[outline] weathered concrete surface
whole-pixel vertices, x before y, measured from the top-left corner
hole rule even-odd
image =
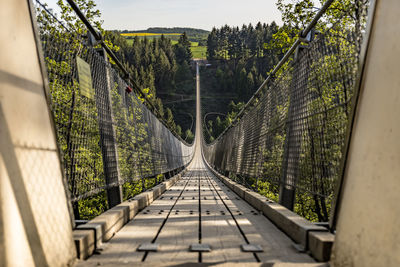
[[[332,247],[334,243],[335,236],[329,232],[320,232],[312,231],[308,233],[308,247],[312,254],[315,259],[320,262],[326,262],[330,260],[331,253],[332,251]]]
[[[399,69],[400,55],[400,33],[399,20],[400,0],[376,0],[376,13],[373,21],[366,59],[365,70],[362,78],[360,98],[354,124],[345,174],[337,227],[337,233],[332,256],[332,266],[345,267],[400,266],[400,137],[400,73]]]
[[[1,0],[0,5],[0,121],[0,266],[66,266],[72,263],[76,258],[74,245],[72,237],[72,228],[57,148],[44,88],[44,79],[41,68],[29,7],[29,0]]]

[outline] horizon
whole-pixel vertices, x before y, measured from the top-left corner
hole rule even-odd
[[[269,24],[274,21],[279,25],[282,25],[281,14],[276,7],[275,1],[255,0],[250,0],[251,4],[238,0],[204,0],[201,2],[186,0],[136,0],[132,1],[122,0],[95,0],[96,8],[100,10],[101,14],[102,26],[105,30],[136,31],[143,31],[149,28],[190,28],[211,31],[213,27],[219,28],[225,25],[233,27],[252,24],[254,26],[259,22]],[[41,0],[42,3],[46,3],[57,15],[58,11],[57,0]],[[226,15],[221,17],[220,10],[224,10]]]
[[[184,26],[174,27],[155,26],[154,26],[144,29],[137,29],[133,30],[129,29],[106,29],[109,31],[127,31],[132,32],[146,31],[150,29],[158,28],[167,29],[187,29],[200,30],[209,32],[213,29],[207,30],[201,28],[185,27]],[[243,26],[241,25],[229,25],[227,26],[234,27],[239,27],[239,29]],[[226,25],[222,25],[218,27],[214,26],[217,29]],[[252,23],[251,23],[254,28],[257,25]],[[265,23],[268,24],[268,25],[273,22],[273,21],[269,23]],[[246,24],[247,27],[250,24]],[[261,22],[262,24],[265,22]]]
[[[149,27],[145,29],[132,30],[128,29],[120,30],[122,29],[111,29],[113,30],[108,29],[106,29],[111,31],[115,30],[122,31],[128,30],[126,31],[146,31],[150,29],[156,28],[171,29],[188,29],[199,30],[206,31],[210,32],[210,30],[200,29],[202,28],[185,27],[171,27],[155,26],[151,26],[153,27]]]

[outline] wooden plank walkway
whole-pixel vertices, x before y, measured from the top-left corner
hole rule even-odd
[[[125,226],[108,242],[104,244],[100,253],[93,256],[86,261],[80,262],[78,266],[137,265],[148,264],[152,263],[156,266],[165,264],[167,262],[182,263],[213,263],[236,262],[256,263],[261,262],[314,263],[313,259],[306,254],[299,253],[294,249],[292,241],[265,217],[239,197],[214,176],[205,166],[201,157],[197,155],[185,175],[172,187],[150,205],[139,213],[134,219]],[[147,243],[158,244],[158,252],[142,252],[137,250],[140,245]],[[203,244],[211,246],[211,252],[193,252],[189,250],[191,244]],[[243,252],[241,248],[242,244],[252,244],[261,246],[264,252]]]

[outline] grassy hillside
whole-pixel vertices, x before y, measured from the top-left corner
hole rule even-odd
[[[121,35],[132,38],[135,37],[133,36],[158,38],[163,34],[174,40],[178,40],[180,34],[186,32],[189,40],[193,42],[198,42],[206,40],[210,31],[200,29],[188,28],[181,28],[177,27],[171,28],[164,28],[158,27],[156,28],[149,28],[146,30],[131,31],[127,30],[121,31]]]
[[[194,59],[195,58],[206,59],[207,46],[203,46],[193,45],[193,43],[192,42],[191,51]]]
[[[143,37],[159,37],[163,34],[165,36],[178,36],[181,34],[179,33],[121,33],[121,36],[128,37],[136,37],[134,36]]]
[[[133,33],[140,34],[138,33],[153,34],[158,34],[171,35],[177,34],[179,35],[185,32],[186,32],[190,41],[199,41],[203,39],[207,39],[207,37],[209,33],[209,31],[204,30],[200,29],[188,28],[176,27],[172,28],[152,27],[154,28],[149,28],[146,30],[130,31],[126,30],[122,31],[122,34]]]
[[[191,42],[191,49],[193,57],[194,58],[206,59],[206,55],[207,47],[203,45],[199,45],[199,43],[205,44],[208,36],[209,32],[204,30],[199,29],[185,28],[150,28],[146,30],[136,31],[123,31],[119,34],[127,39],[128,44],[132,44],[133,38],[137,37],[141,38],[146,38],[152,40],[156,38],[160,38],[162,34],[171,40],[172,44],[176,44],[179,37],[185,31],[188,37]]]

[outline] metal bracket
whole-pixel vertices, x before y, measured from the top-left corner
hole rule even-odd
[[[262,252],[264,251],[262,247],[260,245],[254,244],[242,244],[241,247],[242,251],[245,252]]]
[[[145,244],[141,244],[137,249],[137,251],[152,252],[157,252],[159,248],[159,244],[153,243],[143,243]]]
[[[212,250],[210,245],[208,244],[200,244],[196,243],[198,244],[191,244],[189,248],[190,251],[193,252],[211,252],[211,250]]]

